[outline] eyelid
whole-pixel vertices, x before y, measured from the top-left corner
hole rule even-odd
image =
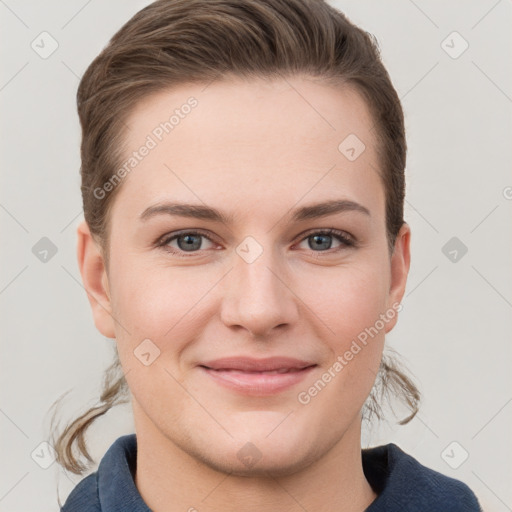
[[[330,235],[339,238],[343,242],[348,245],[350,244],[355,246],[357,244],[357,240],[351,234],[346,231],[333,228],[313,228],[298,235],[300,243],[306,238],[315,234],[319,234]]]
[[[175,239],[183,235],[188,234],[193,234],[202,236],[207,239],[213,243],[217,243],[209,232],[200,228],[192,228],[188,229],[184,229],[167,233],[162,236],[158,238],[154,245],[165,248],[165,246]]]

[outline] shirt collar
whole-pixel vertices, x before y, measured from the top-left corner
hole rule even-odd
[[[134,483],[134,478],[136,466],[137,447],[136,434],[130,434],[118,438],[107,451],[102,459],[98,468],[98,495],[102,512],[142,512],[151,512],[150,508],[146,505]]]

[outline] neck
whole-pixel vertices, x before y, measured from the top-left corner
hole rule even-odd
[[[268,511],[303,512],[310,509],[319,512],[359,512],[366,509],[377,496],[365,478],[362,467],[360,440],[360,423],[357,418],[338,443],[326,454],[299,471],[283,476],[239,476],[214,469],[213,464],[193,458],[160,432],[138,407],[136,417],[137,444],[137,465],[135,484],[145,503],[155,512],[212,512],[216,511],[231,512],[237,511],[252,512]]]

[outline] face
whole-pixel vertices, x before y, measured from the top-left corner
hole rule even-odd
[[[81,270],[90,293],[96,325],[106,337],[116,337],[119,355],[133,399],[137,433],[168,441],[211,467],[239,474],[291,473],[325,456],[345,438],[359,444],[360,411],[372,387],[380,362],[385,335],[395,324],[409,265],[409,232],[406,224],[399,233],[393,255],[388,252],[385,218],[385,192],[381,181],[372,119],[362,98],[351,89],[330,87],[310,79],[297,77],[284,80],[239,80],[184,86],[153,95],[140,102],[129,118],[125,149],[127,162],[136,150],[136,164],[126,173],[110,214],[109,268],[106,272],[82,225]],[[170,125],[164,125],[177,108]]]

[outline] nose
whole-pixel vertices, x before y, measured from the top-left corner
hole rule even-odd
[[[279,254],[271,249],[265,248],[259,257],[250,263],[235,253],[233,269],[228,273],[224,282],[223,296],[221,310],[221,319],[227,327],[247,330],[255,338],[266,339],[272,336],[274,330],[289,327],[295,323],[299,317],[298,299],[293,292],[285,265],[279,261]]]

